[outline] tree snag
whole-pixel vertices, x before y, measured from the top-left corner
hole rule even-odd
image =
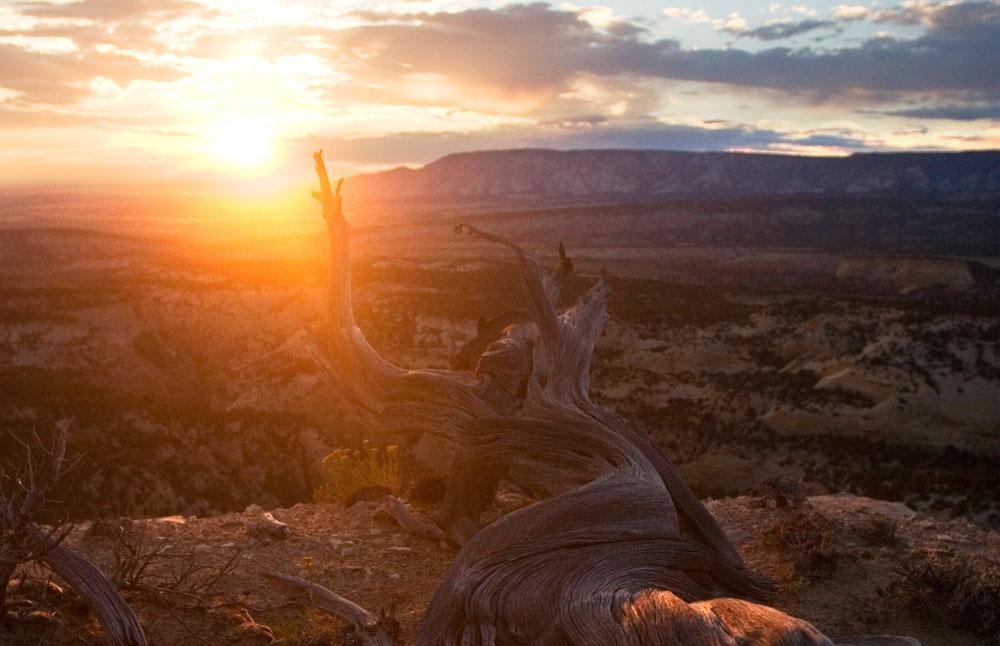
[[[480,353],[472,370],[406,370],[389,363],[369,345],[354,320],[351,304],[349,229],[341,208],[340,183],[332,190],[320,151],[314,155],[321,190],[313,194],[322,204],[330,238],[331,264],[327,324],[317,335],[317,352],[359,433],[402,446],[410,455],[449,477],[439,524],[462,548],[429,605],[416,642],[421,645],[626,644],[830,644],[829,640],[807,623],[746,599],[769,599],[775,591],[771,581],[749,571],[715,519],[643,431],[589,399],[589,371],[595,345],[607,322],[607,286],[601,278],[566,311],[556,312],[560,275],[573,267],[563,249],[560,270],[553,276],[519,245],[466,224],[455,227],[455,232],[508,248],[514,254],[525,295],[524,315],[515,317]],[[479,515],[492,500],[502,479],[542,501],[522,508],[480,530]]]

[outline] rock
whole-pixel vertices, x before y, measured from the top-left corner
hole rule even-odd
[[[250,504],[245,508],[244,513],[254,514],[258,514],[263,512],[263,508],[259,505],[255,504]]]
[[[195,553],[203,553],[211,550],[211,546],[205,543],[201,543],[194,546],[193,551]]]
[[[359,552],[359,548],[352,546],[343,546],[340,551],[341,556],[356,556]]]
[[[248,528],[248,532],[253,536],[261,536],[282,539],[287,538],[290,533],[290,529],[288,525],[274,518],[272,514],[268,512],[264,512],[257,521],[251,524]]]
[[[404,546],[390,546],[387,551],[402,554],[409,554],[413,552],[412,548]]]
[[[902,503],[878,500],[862,496],[841,493],[832,495],[812,496],[807,499],[811,506],[818,511],[832,515],[848,514],[852,512],[859,512],[877,514],[898,521],[907,521],[913,519],[917,513]]]

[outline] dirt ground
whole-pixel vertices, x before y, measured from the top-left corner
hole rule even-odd
[[[342,623],[323,614],[295,591],[270,582],[262,573],[272,571],[307,577],[372,610],[394,613],[401,625],[404,643],[412,643],[425,606],[455,555],[454,548],[406,534],[377,515],[377,504],[363,501],[348,509],[337,505],[305,504],[270,511],[275,519],[290,526],[287,538],[268,537],[254,532],[262,512],[258,509],[208,518],[113,519],[81,524],[68,539],[68,544],[84,552],[116,578],[130,580],[124,595],[138,614],[152,644],[272,643],[306,645],[346,643]],[[774,497],[741,497],[712,501],[709,505],[739,547],[751,568],[774,577],[782,590],[775,606],[811,621],[836,640],[871,634],[912,635],[928,645],[984,644],[983,638],[947,626],[955,617],[918,607],[915,585],[901,574],[909,560],[931,556],[978,560],[995,571],[1000,547],[998,536],[963,521],[941,521],[921,516],[898,504],[845,495],[815,497],[782,507]],[[71,591],[65,591],[39,567],[23,567],[9,586],[8,617],[0,631],[0,644],[100,644],[100,626]],[[135,577],[135,564],[153,552],[145,571]],[[940,598],[941,611],[948,609],[948,599]]]

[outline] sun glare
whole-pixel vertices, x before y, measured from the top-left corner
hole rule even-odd
[[[206,130],[206,153],[213,161],[223,165],[228,169],[246,172],[262,172],[271,167],[275,161],[275,152],[278,135],[277,129],[272,122],[264,118],[242,118],[215,124]]]

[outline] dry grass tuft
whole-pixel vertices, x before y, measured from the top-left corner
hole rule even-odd
[[[366,440],[358,451],[344,448],[333,451],[324,458],[321,469],[319,484],[314,494],[315,502],[335,502],[346,505],[359,498],[359,492],[378,491],[385,493],[397,492],[401,485],[400,464],[398,447],[393,445],[377,449]]]

